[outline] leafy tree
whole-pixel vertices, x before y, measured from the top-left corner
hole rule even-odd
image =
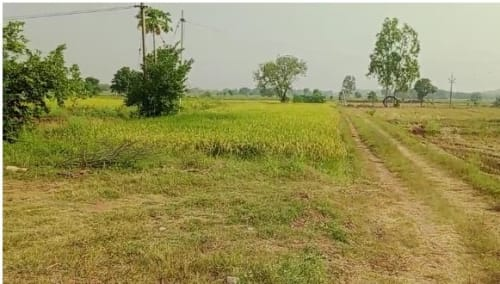
[[[374,104],[376,100],[377,102],[377,96],[376,92],[372,91],[370,91],[367,96],[367,99],[372,102],[372,107]]]
[[[432,84],[430,80],[426,78],[422,78],[417,81],[414,86],[414,90],[417,92],[417,96],[420,102],[421,107],[422,106],[424,98],[429,94],[431,94],[437,92],[438,88]]]
[[[86,78],[85,79],[85,87],[88,92],[92,95],[96,95],[100,93],[101,91],[99,83],[99,80],[93,77],[88,77]]]
[[[342,84],[342,88],[339,94],[339,100],[342,100],[346,105],[346,98],[348,97],[356,91],[356,82],[355,77],[351,75],[347,75],[344,79]]]
[[[113,93],[114,92],[120,94],[127,94],[130,89],[132,82],[136,77],[141,76],[141,73],[137,71],[130,69],[130,67],[122,67],[115,73],[111,83],[112,83],[110,87]]]
[[[162,31],[163,32],[167,33],[172,30],[170,26],[171,22],[170,13],[154,8],[148,7],[145,11],[145,29],[146,33],[151,33],[153,40],[153,55],[156,60],[156,42],[155,35],[161,36]],[[141,19],[141,15],[139,14],[135,17],[139,20],[138,24],[138,28],[141,29],[142,25]]]
[[[271,61],[260,65],[259,69],[254,74],[254,79],[257,83],[258,89],[265,90],[269,89],[274,91],[279,97],[281,102],[285,102],[288,100],[287,93],[288,91],[292,90],[292,83],[300,76],[305,76],[307,69],[306,63],[293,56],[279,56],[275,61]]]
[[[400,28],[398,18],[385,18],[382,29],[378,34],[374,50],[370,56],[370,60],[367,76],[376,77],[380,85],[384,88],[385,96],[393,94],[396,95],[401,92],[405,92],[409,90],[412,84],[419,76],[419,72],[418,55],[420,51],[420,46],[417,33],[406,23]]]
[[[309,95],[311,92],[309,88],[304,88],[303,91],[303,95]]]
[[[470,101],[475,105],[478,105],[480,101],[482,98],[481,93],[477,92],[473,93],[472,93],[470,97]]]
[[[126,105],[130,106],[134,105],[138,107],[139,114],[142,116],[155,116],[178,113],[179,107],[179,99],[186,93],[187,89],[186,85],[187,75],[191,69],[193,60],[181,60],[181,50],[175,46],[167,46],[158,49],[156,53],[157,57],[155,62],[154,55],[148,54],[146,63],[147,65],[145,77],[140,72],[136,72],[137,75],[131,76],[129,88],[126,94]]]
[[[354,95],[356,99],[357,97],[358,99],[362,97],[362,94],[358,91],[356,91]]]
[[[314,89],[312,95],[315,96],[322,96],[322,94],[320,90],[318,89]]]
[[[48,114],[49,110],[46,104],[46,99],[55,98],[59,105],[63,105],[66,98],[73,95],[86,96],[84,81],[81,79],[78,65],[73,65],[69,68],[65,66],[64,53],[65,45],[60,45],[44,58],[38,50],[29,50],[26,46],[28,40],[22,35],[24,22],[9,22],[3,29],[3,140],[10,142],[16,141],[23,126],[31,122],[33,118],[37,118],[44,112]]]
[[[240,88],[238,92],[240,93],[238,94],[244,95],[248,95],[252,92],[251,91],[249,88],[245,87],[241,88]]]

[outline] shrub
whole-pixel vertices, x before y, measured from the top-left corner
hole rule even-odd
[[[151,53],[147,56],[145,76],[139,72],[133,73],[130,84],[130,88],[126,95],[126,102],[127,106],[137,105],[139,115],[149,117],[177,113],[179,109],[179,99],[186,93],[187,89],[185,83],[187,79],[187,75],[191,68],[193,60],[181,60],[181,50],[175,46],[167,46],[156,50],[156,60]]]
[[[294,95],[293,98],[293,102],[296,103],[325,103],[326,101],[326,97],[320,94],[316,94],[311,96],[305,95]]]
[[[33,118],[39,117],[43,112],[48,113],[49,109],[46,103],[46,98],[55,97],[59,105],[63,105],[66,98],[70,95],[86,95],[85,84],[81,78],[78,66],[74,65],[69,68],[65,66],[64,53],[65,45],[60,45],[43,58],[39,50],[32,51],[26,48],[27,41],[22,34],[24,22],[9,22],[3,29],[3,140],[10,142],[16,141],[23,126],[31,122]]]

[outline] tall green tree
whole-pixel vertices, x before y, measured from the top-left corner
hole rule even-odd
[[[397,96],[398,93],[404,92],[408,91],[415,80],[419,78],[419,70],[418,57],[420,50],[420,45],[417,32],[406,23],[401,27],[397,18],[385,18],[381,31],[377,34],[377,38],[374,49],[370,57],[370,61],[367,76],[376,77],[379,83],[383,88],[386,96],[393,94]]]
[[[86,77],[85,80],[85,87],[88,92],[92,95],[96,95],[100,93],[101,89],[100,88],[99,81],[97,78],[91,77]]]
[[[180,99],[187,91],[186,83],[188,74],[191,69],[193,60],[181,60],[181,50],[175,46],[166,46],[158,49],[156,61],[153,54],[148,54],[147,58],[147,62],[146,76],[139,72],[133,74],[138,74],[131,77],[129,89],[126,94],[126,105],[131,106],[133,105],[138,107],[139,114],[146,117],[174,114],[178,112],[180,107],[179,103]]]
[[[145,11],[145,29],[146,33],[152,34],[153,44],[153,55],[156,60],[156,36],[161,36],[162,31],[163,32],[167,33],[172,30],[171,26],[171,22],[170,13],[154,8],[148,7]],[[140,13],[135,17],[139,20],[138,24],[138,28],[141,29],[142,23]]]
[[[110,88],[112,92],[120,94],[126,94],[130,89],[133,80],[137,77],[141,75],[141,73],[130,68],[131,67],[124,67],[120,68],[114,75],[113,79],[112,79]]]
[[[417,92],[417,96],[420,102],[421,107],[423,104],[424,98],[429,94],[431,94],[437,92],[438,88],[431,83],[430,79],[424,78],[417,80],[416,82],[413,89]]]
[[[340,92],[339,93],[339,100],[343,101],[344,104],[346,104],[347,97],[348,97],[353,94],[356,90],[356,80],[354,76],[352,75],[346,75],[342,83],[342,88]]]
[[[271,61],[261,64],[258,70],[254,72],[254,79],[257,83],[257,87],[264,93],[268,90],[274,91],[279,97],[281,102],[285,102],[288,101],[287,93],[292,90],[292,83],[300,76],[304,76],[307,70],[307,66],[305,62],[293,56],[279,56],[275,61]]]
[[[63,105],[66,98],[74,95],[86,96],[85,83],[81,78],[79,69],[77,65],[73,65],[69,68],[65,66],[64,53],[65,45],[60,45],[44,57],[39,50],[29,50],[26,46],[28,41],[23,34],[24,22],[9,22],[3,29],[3,140],[13,142],[17,140],[20,130],[34,118],[38,117],[44,112],[48,114],[49,110],[45,100],[55,98],[59,105]]]

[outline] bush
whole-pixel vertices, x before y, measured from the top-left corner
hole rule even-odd
[[[326,102],[326,98],[325,96],[316,94],[316,95],[309,96],[307,95],[294,95],[293,98],[293,102],[296,103],[324,103]]]
[[[78,66],[74,65],[69,68],[65,66],[64,53],[65,45],[60,45],[43,58],[39,50],[31,51],[26,47],[27,41],[22,34],[24,22],[9,22],[3,29],[3,140],[10,142],[16,141],[23,126],[31,122],[33,118],[39,117],[43,112],[48,113],[49,109],[46,104],[46,98],[55,97],[59,105],[63,105],[67,97],[76,95],[83,96],[87,94],[84,81],[80,77],[80,72]]]
[[[178,113],[179,107],[179,99],[186,93],[187,89],[185,83],[187,79],[187,75],[191,68],[193,60],[181,61],[181,50],[174,46],[167,46],[156,50],[156,60],[151,53],[147,56],[145,78],[142,72],[134,72],[130,82],[130,88],[126,94],[126,106],[136,105],[140,116],[155,116]]]

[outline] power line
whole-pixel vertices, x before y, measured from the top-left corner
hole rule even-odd
[[[52,13],[46,14],[48,13],[42,14],[20,16],[8,17],[4,19],[9,21],[13,20],[26,20],[31,19],[46,18],[64,16],[82,14],[98,13],[103,12],[107,12],[123,10],[134,8],[134,6],[128,6],[122,7],[124,6],[120,7],[113,7],[100,9],[84,10],[71,11],[67,12]]]

